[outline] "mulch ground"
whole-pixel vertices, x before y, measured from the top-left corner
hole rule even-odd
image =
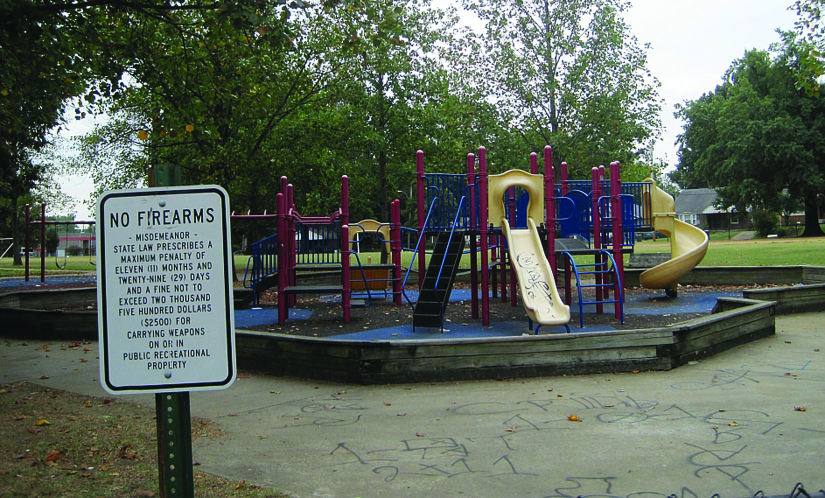
[[[395,306],[390,299],[374,299],[369,307],[352,309],[350,323],[344,323],[341,304],[325,302],[316,297],[299,297],[295,309],[304,309],[314,311],[309,319],[297,321],[280,326],[276,323],[246,328],[251,330],[317,337],[323,337],[412,324],[413,308],[402,298],[403,306]],[[614,317],[613,305],[605,305],[605,314],[598,315],[586,309],[585,326],[609,325],[616,329],[638,329],[664,326],[708,314],[709,313],[674,313],[667,316],[651,315],[635,315],[625,314],[624,323]],[[524,322],[527,328],[527,316],[518,298],[516,307],[512,307],[509,300],[502,302],[500,296],[490,300],[490,316],[491,324],[498,322]],[[475,322],[480,324],[481,318],[472,318],[472,309],[470,301],[459,301],[448,304],[445,318],[448,322],[465,324]],[[262,294],[261,306],[277,306],[277,292],[267,291]],[[691,292],[741,292],[741,288],[694,288]],[[625,291],[629,294],[650,294],[651,290],[632,288]],[[572,311],[571,328],[578,324],[577,308],[574,304]],[[459,283],[457,287],[468,287]]]
[[[350,322],[344,324],[341,305],[337,302],[327,302],[316,296],[299,296],[295,309],[305,309],[313,312],[309,319],[288,323],[282,327],[275,323],[246,328],[252,330],[315,337],[323,337],[412,324],[413,308],[402,298],[402,306],[395,306],[390,299],[374,299],[369,307],[352,309]],[[625,314],[624,323],[614,317],[612,305],[605,305],[605,313],[600,315],[593,313],[593,305],[585,309],[585,326],[608,325],[616,329],[640,329],[664,326],[708,314],[704,313],[672,313],[667,315]],[[527,328],[527,316],[518,298],[516,307],[511,307],[509,298],[503,303],[500,297],[490,298],[490,319],[492,324],[499,322],[524,322]],[[472,317],[471,301],[450,302],[446,312],[447,323],[480,323],[482,319]],[[679,292],[712,292],[741,293],[743,289],[757,286],[720,286],[706,287],[688,286]],[[36,288],[30,285],[23,288],[4,288],[0,293],[18,290],[86,288],[90,284],[48,284],[48,278],[46,285]],[[271,289],[263,293],[260,300],[262,307],[277,307],[277,293]],[[630,288],[625,291],[628,296],[660,292],[664,298],[664,291],[655,291],[639,288]],[[574,330],[578,322],[578,308],[574,305],[571,309],[571,326]],[[90,311],[96,309],[96,302],[91,307],[85,306],[62,311]],[[455,288],[469,288],[469,284],[457,282]]]

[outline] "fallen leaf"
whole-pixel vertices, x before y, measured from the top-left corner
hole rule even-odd
[[[391,406],[391,403],[389,402],[383,402],[384,406]]]
[[[417,432],[415,433],[416,437],[424,437],[424,434],[420,432]]]
[[[510,428],[506,429],[506,432],[514,432],[521,427],[520,425],[516,425]]]
[[[794,408],[794,411],[798,411],[803,412],[807,411],[807,408],[803,406],[798,406]]]
[[[41,375],[40,379],[45,380],[45,379],[49,379],[50,377],[47,375]]]
[[[578,422],[580,422],[581,421],[578,416],[574,414],[575,415],[570,415],[567,417],[569,421]]]
[[[235,417],[238,415],[235,413],[229,413],[228,416],[231,417]]]
[[[60,451],[56,450],[55,450],[51,452],[43,459],[47,463],[53,463],[59,460],[63,455]]]
[[[727,425],[733,427],[737,427],[740,425],[735,421],[732,422]]]
[[[155,495],[155,493],[151,491],[145,490],[141,490],[136,493],[137,498],[138,497],[142,497],[153,498]]]
[[[237,484],[235,489],[240,489],[244,487],[245,485],[245,480],[241,481]]]
[[[38,426],[40,426],[51,425],[49,421],[45,419],[41,419],[37,421],[35,425]]]
[[[406,413],[397,413],[397,416],[402,417],[406,416]]]

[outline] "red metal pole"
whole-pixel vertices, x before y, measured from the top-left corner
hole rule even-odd
[[[296,286],[296,273],[295,268],[297,264],[297,247],[296,224],[294,217],[291,215],[294,208],[293,197],[293,186],[288,184],[286,190],[286,201],[289,211],[287,215],[287,230],[289,234],[288,239],[289,248],[288,253],[288,262],[289,266],[287,274],[288,282],[288,286]],[[294,307],[297,302],[297,297],[294,293],[288,296],[288,307]],[[309,243],[305,239],[304,244]]]
[[[344,322],[349,324],[351,317],[351,295],[350,272],[350,249],[348,219],[348,206],[349,208],[348,194],[349,190],[348,177],[344,174],[341,179],[341,240],[342,248],[341,252],[342,282],[343,286],[342,293],[342,302]]]
[[[341,179],[341,225],[349,225],[349,194],[349,189],[348,176],[344,174]]]
[[[418,240],[422,240],[417,250],[418,266],[418,281],[419,291],[421,290],[426,270],[426,241],[424,237],[425,230],[426,204],[426,194],[423,151],[419,150],[416,154],[417,204],[418,232]]]
[[[602,221],[599,211],[599,202],[602,195],[601,182],[599,176],[599,170],[595,167],[591,169],[592,193],[592,213],[591,217],[593,228],[593,249],[602,249],[601,232],[601,225]],[[596,288],[596,301],[600,303],[596,305],[596,310],[597,314],[603,314],[603,306],[600,302],[606,297],[602,287],[599,287],[604,281],[602,274],[597,273],[595,276]],[[601,254],[595,254],[595,271],[605,270],[604,259]]]
[[[393,289],[393,294],[394,304],[399,307],[402,303],[402,287],[401,266],[402,244],[400,205],[400,200],[395,199],[391,206],[391,243],[392,261],[394,266]]]
[[[622,242],[623,242],[621,221],[621,200],[620,163],[617,161],[610,164],[611,196],[612,233],[613,241],[613,253],[614,259],[618,273],[619,280],[616,284],[614,299],[617,301],[615,305],[615,318],[621,319],[621,307],[619,301],[623,295],[622,289],[624,280],[623,265]]]
[[[284,325],[288,315],[287,298],[286,300],[285,289],[287,285],[287,276],[288,271],[287,264],[288,231],[286,225],[286,202],[284,193],[278,193],[276,197],[277,201],[277,210],[278,214],[277,223],[278,242],[277,246],[278,256],[278,321],[279,325]]]
[[[29,257],[30,239],[30,205],[26,203],[25,208],[25,227],[24,248],[23,248],[25,263],[24,261],[25,273],[25,280],[27,283],[30,279],[30,261]]]
[[[517,307],[516,294],[516,279],[515,266],[513,262],[513,248],[508,246],[508,256],[510,280],[510,301],[511,307]],[[515,187],[511,187],[509,190],[509,198],[511,227],[515,228],[516,222]]]
[[[45,283],[45,264],[46,232],[46,205],[44,202],[41,206],[41,226],[40,249],[41,271],[40,281]]]
[[[342,300],[343,316],[345,324],[351,322],[351,299],[350,272],[350,260],[349,237],[349,229],[347,225],[342,225],[341,230],[342,275],[343,279]]]
[[[469,200],[470,242],[471,287],[471,317],[476,320],[479,316],[478,287],[478,247],[476,229],[477,220],[476,216],[477,212],[475,189],[475,157],[472,153],[467,155],[467,176]]]
[[[488,228],[488,206],[487,193],[488,181],[486,163],[486,150],[483,146],[478,149],[479,167],[479,184],[480,192],[479,199],[480,207],[479,211],[481,240],[481,302],[482,324],[486,326],[490,324],[489,295],[489,270],[488,249],[489,245]]]
[[[568,170],[568,166],[566,162],[561,162],[561,195],[566,196],[569,191]]]
[[[545,225],[547,232],[547,257],[553,274],[553,278],[557,279],[557,266],[555,244],[555,215],[556,211],[555,196],[555,172],[552,163],[552,149],[549,145],[544,148],[544,165],[545,203],[546,207],[545,218]]]
[[[529,158],[530,164],[530,173],[533,174],[537,174],[538,172],[537,159],[537,154],[535,153],[531,153]]]

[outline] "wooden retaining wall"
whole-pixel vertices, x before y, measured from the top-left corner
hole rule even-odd
[[[34,338],[45,340],[98,340],[98,318],[97,311],[82,311],[64,312],[60,308],[74,308],[96,302],[97,296],[96,288],[82,288],[80,289],[60,289],[16,292],[0,295],[0,322],[4,330],[4,336],[28,339]]]
[[[267,373],[366,384],[469,380],[577,374],[606,373],[640,370],[668,370],[689,361],[707,357],[740,344],[775,334],[774,303],[741,299],[714,314],[667,327],[650,329],[495,338],[476,338],[429,340],[359,341],[320,339],[259,332],[236,331],[238,367]]]
[[[776,310],[777,314],[785,314],[798,313],[812,311],[819,311],[825,309],[825,284],[817,284],[813,285],[802,285],[798,286],[774,288],[747,290],[742,292],[745,298],[776,302]]]

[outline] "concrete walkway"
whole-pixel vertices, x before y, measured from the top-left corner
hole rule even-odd
[[[281,490],[296,496],[590,496],[648,496],[747,497],[762,489],[766,496],[787,495],[800,480],[811,494],[825,486],[825,317],[824,312],[777,317],[777,335],[672,371],[473,382],[379,386],[357,386],[244,374],[226,391],[192,393],[192,414],[216,420],[227,433],[226,439],[197,439],[193,449],[200,470]],[[75,350],[53,347],[48,359],[40,341],[13,341],[2,346],[2,383],[26,381],[88,395],[105,396],[98,380],[97,343]],[[122,400],[153,406],[152,395],[121,396]]]

